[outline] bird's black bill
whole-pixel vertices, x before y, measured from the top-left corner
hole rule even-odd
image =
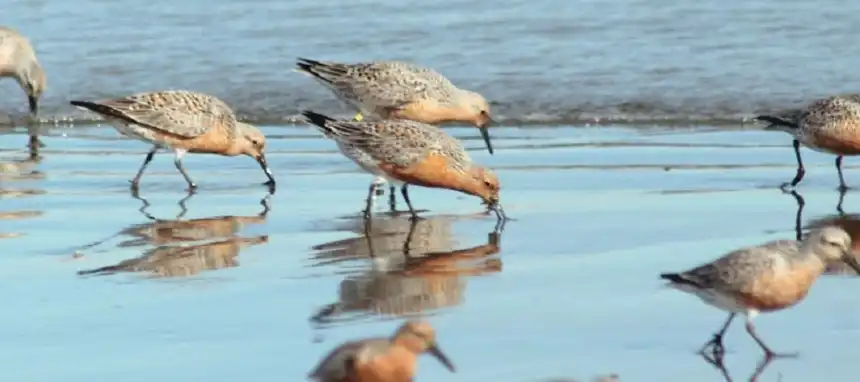
[[[36,118],[38,114],[38,100],[37,98],[32,96],[28,96],[29,108],[30,114],[32,118]]]
[[[447,368],[452,372],[456,371],[453,365],[444,353],[435,345],[428,348],[428,352],[436,358]]]
[[[494,152],[488,130],[489,120],[488,123],[483,126],[479,128],[479,130],[484,141],[491,156]]]
[[[505,213],[503,208],[499,201],[496,202],[492,204],[488,204],[488,209],[496,214],[498,220],[503,221],[510,220]]]
[[[267,163],[265,156],[262,154],[256,159],[260,166],[263,170],[268,178],[268,181],[264,184],[269,186],[270,192],[274,194],[276,183],[274,177]]]
[[[857,259],[851,251],[848,252],[843,255],[843,261],[856,271],[859,275],[860,273],[860,264]]]

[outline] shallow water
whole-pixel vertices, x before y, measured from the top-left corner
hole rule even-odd
[[[779,109],[832,93],[856,91],[860,78],[858,55],[848,54],[860,27],[853,16],[860,8],[860,3],[835,0],[804,2],[778,0],[669,2],[572,0],[562,7],[554,0],[496,0],[492,5],[462,0],[382,0],[336,1],[322,8],[317,1],[270,1],[186,0],[55,2],[24,0],[4,0],[0,24],[10,25],[30,36],[49,76],[42,117],[49,119],[93,118],[67,104],[69,98],[94,98],[179,87],[207,92],[225,99],[245,117],[267,121],[291,119],[303,107],[348,114],[335,98],[312,80],[292,71],[296,57],[352,61],[405,58],[437,69],[457,83],[488,95],[499,121],[516,126],[523,122],[569,126],[573,121],[600,122],[680,121],[681,126],[691,123],[737,122],[757,111]],[[5,112],[17,119],[26,112],[26,100],[13,80],[0,81],[0,124]]]
[[[325,352],[343,340],[390,333],[402,317],[423,313],[437,327],[440,344],[459,368],[451,375],[431,358],[421,360],[420,380],[474,381],[479,380],[523,381],[617,373],[623,381],[722,380],[721,374],[694,353],[726,317],[694,298],[662,287],[657,274],[693,266],[739,246],[795,235],[796,200],[775,188],[794,174],[789,137],[765,132],[608,128],[573,129],[503,128],[493,130],[498,152],[491,158],[471,129],[449,130],[466,142],[476,160],[494,167],[503,182],[503,202],[512,220],[495,236],[495,218],[484,215],[477,199],[439,190],[413,189],[410,196],[417,208],[430,210],[410,235],[406,217],[386,215],[385,196],[379,198],[371,237],[376,261],[366,259],[370,249],[357,219],[370,180],[310,129],[267,127],[269,159],[280,185],[267,213],[262,205],[264,176],[251,159],[190,155],[185,163],[201,190],[185,202],[184,222],[177,222],[184,183],[166,153],[156,157],[139,190],[150,206],[132,197],[126,186],[148,148],[105,127],[64,129],[65,136],[48,136],[41,163],[26,162],[26,151],[8,143],[1,152],[0,195],[4,200],[0,209],[0,297],[8,314],[0,315],[0,359],[9,380],[34,381],[223,381],[243,379],[259,381],[299,380]],[[853,376],[860,330],[854,278],[829,276],[821,278],[806,301],[790,310],[757,318],[759,333],[776,349],[801,352],[801,359],[776,361],[765,369],[761,381],[830,379]],[[830,157],[804,151],[809,173],[800,190],[805,202],[803,225],[836,215],[837,181]],[[736,380],[747,380],[761,354],[737,322],[727,338],[727,368]],[[849,183],[858,183],[857,163],[849,159],[845,170]],[[859,212],[856,193],[846,194],[844,212]],[[401,256],[406,241],[413,261]],[[104,266],[104,273],[78,275]],[[3,142],[24,140],[18,133]]]

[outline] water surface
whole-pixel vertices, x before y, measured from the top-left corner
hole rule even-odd
[[[158,155],[141,183],[140,200],[131,196],[127,185],[148,149],[106,127],[75,127],[62,136],[47,136],[41,162],[28,162],[26,149],[8,146],[1,151],[0,296],[7,314],[0,316],[0,359],[11,381],[150,381],[299,380],[325,352],[344,340],[390,333],[403,317],[425,316],[438,328],[439,342],[459,368],[453,375],[429,358],[421,360],[421,380],[473,381],[478,380],[524,381],[616,373],[624,380],[723,380],[721,374],[693,353],[725,319],[725,315],[687,295],[663,288],[657,274],[693,266],[739,246],[795,235],[796,200],[775,187],[794,176],[793,157],[787,136],[759,132],[620,128],[562,129],[544,127],[495,129],[498,153],[491,157],[470,128],[449,130],[464,141],[475,159],[494,168],[503,182],[502,199],[511,220],[499,234],[494,217],[485,215],[477,199],[446,191],[415,188],[410,197],[427,218],[413,228],[403,215],[386,214],[385,197],[379,198],[372,234],[374,262],[359,216],[369,179],[309,128],[263,127],[270,139],[268,157],[280,185],[266,212],[264,176],[252,159],[190,155],[185,164],[201,189],[189,199],[169,154]],[[756,319],[760,333],[775,349],[801,352],[801,358],[769,364],[760,381],[853,377],[860,330],[853,277],[825,276],[798,307]],[[809,174],[799,190],[805,200],[802,225],[837,218],[838,182],[830,157],[805,151]],[[759,349],[737,324],[727,337],[727,367],[735,380],[745,380],[759,360]],[[850,191],[842,204],[846,214],[857,213],[857,195]],[[848,183],[859,182],[856,163],[845,161]],[[402,256],[406,241],[411,259]]]
[[[813,98],[834,93],[856,91],[860,78],[858,55],[848,54],[860,29],[853,16],[860,10],[858,3],[835,0],[808,2],[770,0],[702,2],[625,0],[610,2],[576,0],[560,4],[551,0],[499,0],[490,5],[462,0],[441,0],[434,2],[381,0],[335,1],[322,8],[317,1],[276,2],[260,0],[242,2],[187,0],[56,2],[21,0],[5,0],[0,24],[13,26],[30,36],[48,73],[48,89],[44,96],[44,119],[60,121],[93,117],[68,105],[68,99],[105,97],[168,88],[186,88],[215,94],[234,106],[243,117],[268,122],[291,120],[302,107],[348,115],[334,97],[310,79],[292,71],[296,57],[349,61],[403,59],[434,67],[460,85],[486,93],[501,123],[570,126],[572,122],[609,123],[629,122],[642,127],[644,121],[680,124],[736,123],[756,112],[798,105]],[[26,99],[12,80],[0,81],[0,109],[17,119],[26,112]]]

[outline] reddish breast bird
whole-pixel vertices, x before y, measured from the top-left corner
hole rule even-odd
[[[805,108],[789,110],[779,114],[756,116],[757,120],[770,123],[765,130],[776,130],[786,132],[794,138],[793,145],[798,166],[795,177],[789,182],[782,185],[783,189],[796,186],[803,179],[805,172],[800,152],[800,144],[816,151],[836,155],[835,165],[838,173],[841,191],[847,189],[841,168],[843,156],[851,156],[860,155],[860,94],[849,94],[830,97],[814,101]]]
[[[499,199],[501,184],[493,172],[473,163],[459,141],[434,126],[408,120],[390,120],[358,122],[354,121],[339,121],[321,114],[306,110],[303,115],[327,137],[345,145],[355,147],[368,155],[376,162],[376,166],[389,182],[402,185],[401,191],[413,217],[417,217],[408,195],[407,186],[411,184],[427,187],[451,189],[479,197],[496,212],[500,220],[505,218]]]
[[[308,375],[310,380],[318,382],[412,382],[417,368],[417,357],[424,352],[428,352],[435,357],[453,373],[456,369],[437,345],[434,330],[428,323],[421,321],[407,321],[389,338],[374,338],[344,343],[329,353]]]
[[[752,321],[760,312],[773,312],[793,306],[803,300],[816,279],[821,275],[828,263],[839,260],[845,262],[860,273],[860,266],[851,251],[851,238],[842,228],[828,226],[811,232],[803,241],[783,240],[773,241],[757,246],[747,247],[731,252],[712,262],[680,273],[667,273],[659,276],[668,281],[671,287],[695,295],[708,304],[730,313],[722,329],[703,347],[702,351],[713,345],[714,354],[722,355],[723,351],[722,338],[737,313],[746,315],[746,330],[770,358],[776,356],[793,356],[793,354],[779,354],[772,351],[756,334]]]
[[[94,101],[71,101],[71,104],[98,114],[111,124],[123,135],[146,142],[153,145],[134,179],[131,180],[131,188],[137,189],[143,173],[155,154],[159,149],[170,148],[175,152],[175,165],[186,181],[190,190],[197,187],[185,170],[181,161],[186,153],[206,153],[227,156],[247,155],[255,159],[268,177],[266,184],[274,193],[275,180],[264,155],[266,141],[264,136],[256,127],[237,121],[232,109],[224,102],[213,96],[195,92],[180,90],[169,90],[159,92],[141,93],[119,98]]]

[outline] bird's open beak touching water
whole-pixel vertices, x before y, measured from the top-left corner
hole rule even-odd
[[[442,364],[452,372],[456,371],[453,365],[444,353],[440,350],[438,346],[434,344],[427,349],[429,353],[439,360]]]
[[[270,187],[270,193],[274,193],[275,189],[276,182],[272,173],[267,163],[265,156],[261,153],[258,157],[255,158],[265,173],[269,180],[264,184]]]

